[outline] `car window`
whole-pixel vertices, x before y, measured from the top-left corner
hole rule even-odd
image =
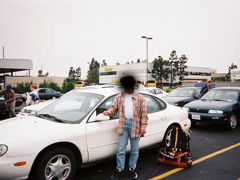
[[[67,123],[77,123],[81,121],[96,105],[102,98],[102,96],[100,95],[88,93],[75,93],[73,94],[69,94],[68,96],[64,96],[61,100],[54,102],[56,103],[51,104],[39,112],[39,115],[46,115],[55,117],[58,119]]]
[[[159,104],[161,110],[167,109],[166,108],[166,103],[159,99],[154,97],[154,98]]]
[[[54,92],[50,89],[47,89],[46,91],[47,93],[51,93]]]
[[[210,100],[227,101],[237,101],[238,97],[238,92],[234,90],[217,89],[213,90],[212,90],[205,94],[201,99],[206,100]]]
[[[103,113],[103,111],[108,110],[111,106],[113,102],[115,99],[116,95],[112,96],[104,101],[97,109],[96,111],[97,115],[101,113]],[[115,115],[110,117],[110,119],[118,119],[119,118],[118,114]]]
[[[155,89],[157,95],[158,94],[162,94],[162,91],[158,89]]]
[[[152,94],[156,94],[154,89],[149,90],[150,93]]]
[[[195,97],[198,97],[198,99],[201,95],[201,89],[196,89],[195,92]]]
[[[39,93],[45,93],[47,91],[45,89],[41,89],[40,91],[39,89]]]
[[[148,114],[160,111],[161,110],[160,106],[156,100],[150,96],[148,95],[143,95],[147,106],[147,112]]]

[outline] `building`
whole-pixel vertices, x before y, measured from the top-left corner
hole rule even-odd
[[[210,68],[204,67],[188,66],[187,66],[186,70],[185,68],[186,74],[183,79],[182,81],[185,82],[200,82],[198,81],[204,82],[208,82],[206,81],[211,80],[212,69]]]
[[[240,69],[234,69],[232,70],[231,71],[231,80],[232,82],[239,81],[240,81]]]
[[[30,70],[34,69],[33,68],[33,64],[31,60],[29,59],[0,59],[0,89],[2,89],[4,88],[6,83],[5,82],[5,77],[9,76],[13,76],[14,71],[15,72],[22,71],[27,71],[29,76],[30,76]]]
[[[123,64],[119,65],[107,66],[100,67],[99,72],[99,83],[102,84],[109,83],[118,84],[119,82],[120,77],[126,75],[130,74],[132,75],[138,80],[144,83],[145,84],[147,80],[147,75],[146,71],[147,67],[146,63],[134,63],[132,64]],[[188,66],[185,71],[186,71],[186,74],[183,80],[185,82],[197,82],[201,81],[202,82],[206,82],[211,79],[211,75],[212,69],[210,68],[202,67]],[[153,67],[153,63],[148,63],[149,72],[148,73],[148,80],[151,81],[155,79],[152,76],[151,71]],[[171,80],[170,79],[170,75],[168,80],[163,80],[163,85],[165,86],[169,86]],[[179,81],[179,77],[175,77],[175,80],[173,81],[173,85],[178,85]]]
[[[60,87],[62,87],[65,77],[33,77],[29,76],[31,75],[30,71],[33,69],[33,65],[32,60],[28,59],[0,59],[0,89],[3,89],[7,84],[11,84],[14,88],[15,87],[20,83],[33,83],[37,85],[38,86],[45,81],[48,82],[54,82]],[[20,71],[26,71],[28,75],[24,76],[14,76],[14,72],[18,72]]]
[[[6,76],[5,79],[5,84],[10,84],[14,87],[18,86],[17,85],[17,84],[22,83],[32,83],[36,85],[38,88],[39,86],[39,85],[45,81],[48,82],[52,82],[56,83],[59,87],[62,87],[65,77],[55,77],[51,76],[47,77],[35,77],[21,76],[23,77],[19,76]]]
[[[124,64],[108,66],[104,66],[100,67],[99,72],[99,83],[102,84],[110,83],[113,84],[119,84],[119,80],[121,76],[128,75],[132,75],[138,80],[144,83],[146,83],[147,79],[147,72],[146,74],[147,68],[147,64],[145,63],[134,63],[130,64]],[[154,80],[152,77],[150,72],[148,72],[148,80]],[[152,69],[152,63],[148,63],[148,68],[151,69]]]

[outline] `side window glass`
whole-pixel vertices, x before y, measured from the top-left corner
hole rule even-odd
[[[40,91],[39,89],[39,93],[45,93],[45,89],[41,89]]]
[[[198,97],[198,99],[201,95],[201,89],[197,89],[195,92],[195,97]]]
[[[151,89],[149,92],[152,94],[156,94],[154,89]]]
[[[147,107],[147,112],[148,114],[160,111],[161,110],[159,105],[151,96],[147,95],[142,95],[144,96]]]
[[[166,104],[161,100],[157,98],[154,99],[159,103],[159,105],[161,110],[165,109],[166,108]]]
[[[162,91],[158,89],[155,89],[157,95],[158,94],[162,94]]]
[[[113,96],[104,101],[96,110],[97,115],[101,113],[103,113],[103,111],[108,110],[111,106],[113,102],[115,99],[116,95],[114,96]],[[118,119],[119,118],[118,114],[115,115],[110,117],[110,119]]]

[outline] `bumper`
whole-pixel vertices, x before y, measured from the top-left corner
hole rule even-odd
[[[197,122],[201,122],[203,121],[208,122],[206,121],[210,122],[223,123],[227,121],[228,121],[229,117],[228,115],[224,114],[216,114],[202,113],[188,112],[189,119]],[[192,117],[196,115],[200,117],[200,119],[196,119]]]
[[[191,126],[191,121],[188,119],[187,119],[183,121],[182,120],[181,125],[183,132],[187,132],[190,128]]]
[[[6,115],[10,112],[8,110],[0,110],[0,115]]]
[[[27,179],[29,174],[34,160],[36,156],[37,155],[25,155],[23,156],[8,157],[4,156],[0,157],[0,180],[14,180]],[[22,166],[19,166],[17,167],[13,165],[18,162],[21,162],[24,161],[26,162],[26,165]]]

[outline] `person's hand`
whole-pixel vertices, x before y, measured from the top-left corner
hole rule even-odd
[[[141,129],[140,132],[140,136],[143,137],[146,132],[145,129]]]
[[[110,113],[108,111],[104,111],[103,114],[105,116],[110,116]]]

